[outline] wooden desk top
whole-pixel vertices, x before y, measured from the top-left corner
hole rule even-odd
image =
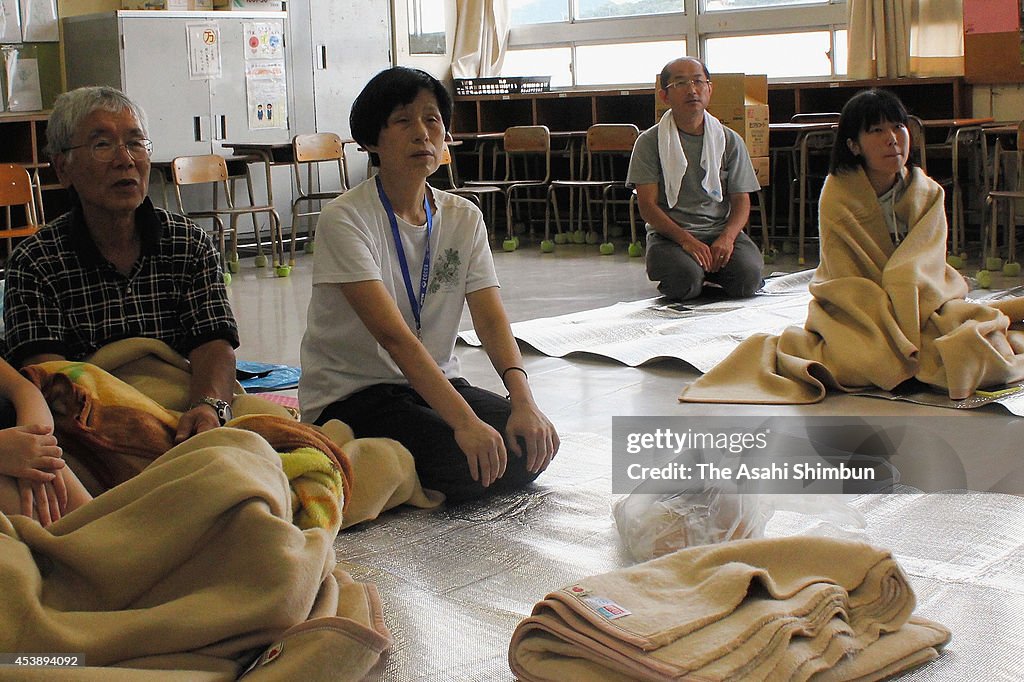
[[[956,128],[979,126],[986,124],[994,123],[994,119],[990,117],[981,117],[977,118],[941,119],[922,119],[922,125],[927,128],[941,127]]]

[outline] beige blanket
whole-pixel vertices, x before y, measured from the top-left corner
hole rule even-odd
[[[916,602],[905,576],[888,552],[854,541],[817,537],[793,537],[739,541],[690,548],[626,569],[584,579],[548,595],[514,631],[509,652],[510,669],[524,682],[578,680],[803,680],[878,679],[934,658],[950,636],[941,625],[910,617]]]
[[[301,530],[293,525],[288,482],[277,454],[256,434],[223,428],[200,434],[166,453],[140,474],[45,528],[25,516],[0,517],[0,652],[59,652],[83,654],[89,668],[62,668],[59,679],[133,679],[232,680],[263,651],[269,651],[246,680],[360,680],[391,642],[372,585],[356,585],[335,566],[332,544],[338,528]],[[27,671],[0,667],[0,677],[28,679]],[[38,669],[39,679],[55,679],[53,669]],[[131,670],[99,670],[95,666],[117,666]]]
[[[402,504],[425,508],[434,508],[444,501],[443,493],[422,489],[412,456],[406,448],[396,441],[382,438],[353,439],[351,429],[334,419],[321,430],[339,447],[343,447],[351,463],[351,478],[357,482],[346,501],[343,528],[374,519],[382,512]],[[115,342],[100,349],[88,359],[89,363],[100,367],[167,410],[179,412],[188,407],[188,388],[191,371],[189,362],[164,343],[153,339],[133,338]],[[267,414],[289,418],[293,417],[285,408],[255,395],[243,394],[241,386],[237,386],[232,406],[236,418]],[[95,494],[106,489],[87,469],[80,460],[71,455],[68,460],[87,488]],[[148,462],[139,460],[136,471]]]
[[[745,340],[725,360],[683,390],[680,401],[736,403],[809,403],[821,400],[829,387],[847,391],[871,386],[889,390],[912,377],[946,391],[953,400],[969,397],[977,388],[1024,380],[1024,333],[1008,330],[1010,319],[993,308],[963,300],[968,290],[965,279],[945,262],[947,225],[941,187],[914,167],[909,173],[906,191],[895,207],[897,219],[909,226],[909,233],[899,245],[893,243],[876,196],[863,171],[827,177],[820,200],[820,264],[809,287],[812,295],[804,328],[790,327],[779,337],[758,334]]]

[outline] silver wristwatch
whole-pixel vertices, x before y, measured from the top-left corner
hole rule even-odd
[[[203,396],[191,406],[193,408],[203,404],[213,407],[215,411],[221,427],[233,418],[232,410],[230,404],[226,401],[208,396]]]

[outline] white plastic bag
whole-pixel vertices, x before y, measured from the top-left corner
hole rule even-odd
[[[864,528],[864,518],[857,511],[833,495],[774,495],[740,494],[713,489],[703,491],[668,494],[634,492],[613,502],[612,513],[621,539],[635,561],[645,561],[687,547],[751,538],[763,537],[765,527],[777,509],[816,516],[833,523]]]

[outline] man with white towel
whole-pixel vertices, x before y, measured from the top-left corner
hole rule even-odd
[[[751,297],[762,283],[763,260],[759,249],[743,231],[751,211],[749,193],[760,189],[747,149],[741,137],[706,111],[713,87],[707,67],[696,58],[686,57],[670,61],[662,70],[657,96],[670,107],[658,124],[641,134],[635,144],[626,181],[637,190],[639,209],[647,228],[646,266],[649,279],[658,282],[659,291],[670,299],[687,300],[701,295],[705,281],[718,285],[728,297]]]

